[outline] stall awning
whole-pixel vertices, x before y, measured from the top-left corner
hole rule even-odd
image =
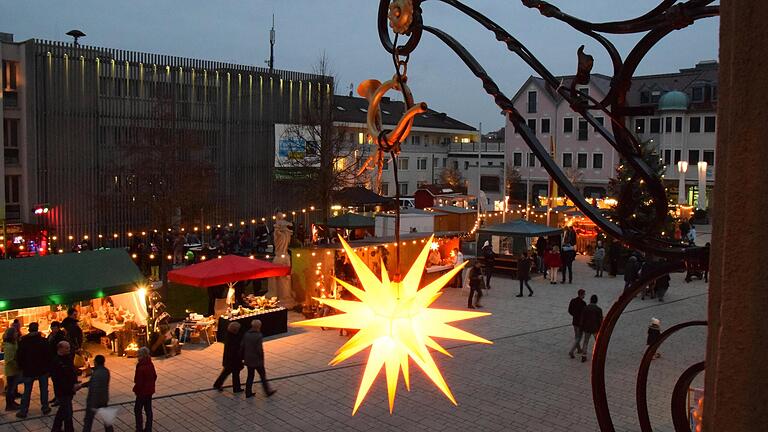
[[[284,276],[290,275],[291,270],[290,266],[280,265],[261,260],[248,258],[235,255],[226,255],[220,258],[192,265],[182,269],[168,272],[168,280],[180,284],[204,288],[247,280]]]
[[[132,291],[144,282],[144,277],[127,253],[120,249],[112,249],[74,253],[0,261],[0,310],[5,310],[39,306],[68,304]]]
[[[394,199],[379,195],[372,191],[363,187],[355,186],[357,187],[347,187],[333,193],[333,201],[343,206],[359,206],[370,205],[387,204],[391,203]]]
[[[500,236],[510,236],[535,237],[562,234],[562,230],[545,225],[533,223],[522,219],[489,226],[479,229],[478,232],[482,234],[488,234]]]
[[[375,218],[364,216],[353,213],[348,213],[328,219],[327,227],[338,228],[354,229],[361,228],[369,228],[375,226]]]

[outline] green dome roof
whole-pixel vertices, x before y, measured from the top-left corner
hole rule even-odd
[[[685,93],[678,91],[671,91],[662,95],[658,103],[658,109],[661,111],[682,111],[687,110],[688,106],[688,97]]]

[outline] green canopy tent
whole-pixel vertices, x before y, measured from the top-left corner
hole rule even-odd
[[[523,219],[519,219],[504,223],[483,227],[478,230],[478,241],[477,246],[479,251],[485,241],[491,241],[493,245],[492,237],[497,236],[503,239],[512,239],[511,244],[507,243],[509,247],[503,248],[509,250],[513,253],[520,253],[527,249],[528,245],[526,239],[532,237],[545,237],[556,236],[562,234],[562,229],[534,223]]]
[[[328,221],[327,226],[333,228],[355,229],[370,228],[375,227],[375,218],[364,216],[354,213],[347,213],[342,215],[331,218]]]
[[[144,277],[125,250],[119,249],[110,249],[39,257],[0,261],[0,311],[48,305],[68,304],[133,291],[144,282]]]

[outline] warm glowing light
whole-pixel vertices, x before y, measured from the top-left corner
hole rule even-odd
[[[381,264],[381,280],[377,277],[347,243],[340,240],[349,257],[363,288],[358,288],[338,279],[335,280],[360,301],[355,301],[318,298],[319,302],[337,309],[344,313],[295,323],[304,326],[358,329],[357,333],[339,349],[329,364],[336,365],[371,346],[370,352],[353,410],[353,416],[360,406],[381,369],[385,368],[390,414],[393,409],[397,383],[401,369],[407,389],[410,389],[409,362],[413,360],[453,404],[456,401],[433,359],[428,348],[450,355],[434,338],[442,338],[490,344],[487,340],[452,326],[448,323],[490,315],[490,313],[429,308],[431,304],[441,295],[441,289],[461,271],[465,263],[454,268],[420,290],[419,285],[427,260],[430,248],[426,245],[402,281],[391,281],[385,266]]]
[[[439,243],[437,242],[431,242],[430,245],[430,249],[433,250],[438,250],[439,248]]]

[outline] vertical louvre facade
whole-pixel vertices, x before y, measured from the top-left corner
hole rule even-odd
[[[132,149],[140,151],[149,131],[162,131],[161,139],[189,140],[195,149],[190,155],[178,155],[181,160],[189,159],[189,168],[168,174],[182,180],[210,174],[211,198],[203,210],[185,209],[171,221],[185,226],[234,222],[273,214],[278,200],[285,205],[285,200],[274,189],[275,123],[298,123],[313,99],[331,91],[333,84],[329,77],[286,71],[273,71],[263,68],[176,57],[35,40],[26,42],[27,60],[32,62],[29,91],[29,159],[37,178],[30,179],[33,201],[48,203],[51,209],[48,224],[61,238],[119,234],[164,227],[151,220],[148,210],[131,203],[132,184],[145,173],[126,174],[123,161]],[[207,173],[194,172],[197,159],[213,170]]]

